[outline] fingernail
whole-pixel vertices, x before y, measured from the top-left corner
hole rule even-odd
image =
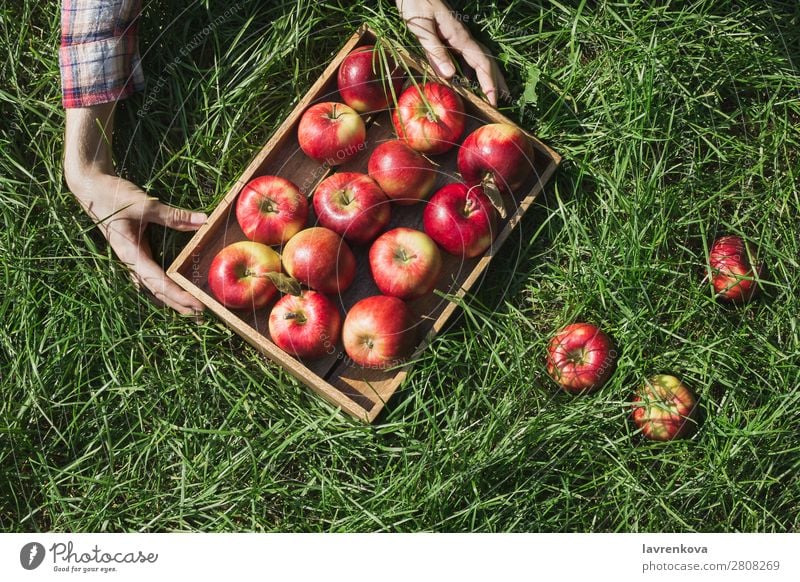
[[[451,63],[447,62],[440,63],[440,69],[442,73],[445,77],[451,77],[455,72],[455,68]]]
[[[207,215],[204,213],[192,213],[191,220],[191,224],[196,225],[201,225],[206,223],[208,219]]]

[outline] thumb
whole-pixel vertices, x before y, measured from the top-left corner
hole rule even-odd
[[[182,231],[191,231],[196,230],[207,221],[207,214],[200,212],[195,212],[185,209],[171,206],[158,202],[153,208],[150,218],[151,222],[157,223],[166,227]]]

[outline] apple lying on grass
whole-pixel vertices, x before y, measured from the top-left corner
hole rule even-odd
[[[441,154],[455,146],[463,133],[465,124],[464,107],[461,97],[454,91],[441,83],[429,82],[422,85],[411,85],[400,96],[396,107],[392,112],[392,121],[398,137],[406,142],[412,149],[429,154]]]
[[[359,114],[347,105],[335,102],[324,102],[312,106],[303,113],[298,128],[298,140],[300,147],[305,154],[321,163],[326,163],[330,166],[336,166],[350,159],[365,148],[366,130],[364,123]]]
[[[277,289],[270,278],[270,273],[279,273],[281,269],[281,259],[277,252],[264,244],[248,241],[241,241],[224,247],[213,259],[208,272],[208,283],[213,295],[225,306],[232,309],[258,309],[267,305],[278,293]]]
[[[408,228],[402,227],[393,229],[381,235],[372,245],[369,252],[369,262],[373,278],[383,294],[406,300],[416,299],[430,293],[436,285],[441,274],[442,262],[441,254],[435,242],[423,232]]]
[[[361,366],[376,369],[382,369],[398,365],[410,354],[415,345],[415,335],[412,313],[403,301],[395,297],[379,295],[365,298],[356,303],[347,313],[342,330],[342,341],[346,352],[352,361]]]
[[[310,288],[326,294],[339,294],[350,286],[355,275],[356,263],[351,250],[338,234],[324,227],[312,227],[301,231],[289,240],[284,247],[282,255],[283,265],[287,273],[302,284]]]
[[[654,376],[639,387],[633,399],[633,420],[644,436],[651,440],[664,441],[690,436],[696,431],[697,401],[691,390],[675,376],[661,374]]]
[[[534,154],[530,140],[519,128],[503,123],[494,123],[481,126],[467,136],[458,152],[457,165],[465,183],[470,186],[481,185],[500,213],[501,217],[505,217],[506,212],[501,193],[509,194],[521,187],[532,171]]]
[[[236,205],[236,214],[237,220],[245,236],[253,241],[269,245],[282,245],[304,227],[308,213],[308,204],[306,198],[292,182],[277,176],[260,176],[248,182],[239,194]]]
[[[490,201],[479,186],[470,187],[460,183],[452,183],[444,186],[432,196],[423,212],[423,223],[425,232],[444,250],[448,253],[466,258],[473,258],[485,252],[490,246],[496,235],[496,212]]]
[[[351,172],[339,172],[331,175],[320,183],[313,196],[313,204],[319,222],[322,226],[332,230],[349,241],[358,244],[364,244],[375,238],[388,225],[391,215],[390,204],[386,196],[376,182],[366,174]]]
[[[405,76],[401,68],[397,66],[391,57],[387,55],[384,63],[379,52],[372,44],[355,48],[342,62],[339,68],[337,77],[339,93],[346,104],[360,113],[366,113],[386,109],[393,96],[399,95]]]
[[[436,169],[432,162],[400,140],[390,140],[381,144],[372,152],[368,164],[369,175],[374,179],[386,195],[398,204],[405,205],[413,204],[428,197],[434,186],[436,178]]]
[[[564,327],[552,338],[548,345],[547,370],[549,374],[565,391],[570,393],[591,392],[603,386],[614,371],[617,354],[610,338],[597,326],[587,323],[574,323]]]
[[[715,240],[710,250],[709,257],[709,264],[711,268],[711,281],[714,289],[720,299],[736,303],[744,303],[751,299],[757,291],[757,278],[761,275],[762,267],[756,260],[755,249],[741,238],[734,235],[727,235]]]
[[[297,357],[307,359],[318,359],[335,352],[341,329],[341,317],[335,304],[323,294],[312,290],[304,290],[298,295],[286,294],[276,303],[270,314],[268,324],[270,336],[275,344],[284,351]]]

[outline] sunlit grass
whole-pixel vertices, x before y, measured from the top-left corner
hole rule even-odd
[[[1,7],[0,171],[0,527],[5,530],[580,531],[787,531],[800,527],[800,331],[798,187],[800,17],[796,3],[693,2],[691,8],[572,2],[463,3],[458,9],[503,62],[515,97],[502,109],[566,158],[553,183],[508,241],[456,324],[435,340],[377,424],[368,428],[346,418],[259,355],[212,316],[198,326],[139,297],[60,179],[63,117],[59,102],[57,58],[58,20],[56,8],[26,0]],[[119,109],[115,150],[121,172],[171,204],[211,210],[323,69],[329,59],[362,20],[401,40],[408,38],[390,4],[240,2],[230,13],[227,3],[164,1],[146,3],[142,47],[149,92],[131,99]],[[558,393],[544,372],[544,349],[550,333],[576,319],[595,321],[613,336],[621,353],[618,369],[605,389],[586,398]],[[630,394],[645,377],[658,372],[677,374],[699,394],[704,420],[698,433],[688,441],[657,445],[643,441],[628,422]],[[720,233],[736,233],[756,243],[767,266],[763,296],[741,309],[718,305],[704,280],[708,244]],[[153,242],[168,263],[188,237],[154,229]]]

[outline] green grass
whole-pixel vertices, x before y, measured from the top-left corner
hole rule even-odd
[[[153,306],[136,291],[61,181],[62,121],[57,63],[58,15],[53,6],[23,0],[0,5],[0,387],[0,529],[11,531],[309,530],[314,531],[797,531],[800,526],[800,275],[800,132],[800,12],[795,2],[741,3],[701,1],[649,8],[632,1],[610,3],[552,2],[466,3],[458,9],[479,19],[471,28],[503,61],[514,97],[503,110],[564,155],[564,165],[492,266],[457,323],[436,339],[378,423],[368,428],[344,417],[256,353],[211,316],[200,326]],[[388,2],[384,11],[345,2],[244,2],[204,33],[200,32],[228,10],[224,3],[147,2],[142,38],[145,72],[156,99],[137,94],[119,110],[115,152],[122,173],[171,203],[210,210],[323,69],[332,54],[363,19],[397,37],[406,34]],[[574,319],[592,320],[608,330],[622,349],[618,370],[604,390],[587,397],[571,397],[557,391],[542,367],[547,336]],[[647,443],[629,425],[627,404],[634,387],[656,371],[678,374],[698,392],[705,419],[693,439],[667,444]],[[738,309],[718,305],[703,280],[707,246],[720,233],[737,233],[758,244],[768,267],[762,298]],[[188,237],[154,229],[153,241],[168,263]]]

